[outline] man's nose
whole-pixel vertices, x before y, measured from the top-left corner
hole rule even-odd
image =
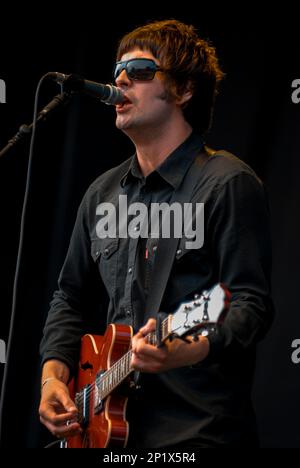
[[[128,77],[125,69],[123,69],[116,79],[115,81],[116,85],[120,87],[125,85],[126,86],[130,85],[131,81]]]

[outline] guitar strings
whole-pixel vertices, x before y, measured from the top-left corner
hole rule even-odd
[[[117,371],[121,368],[121,362],[126,360],[132,352],[132,350],[130,350],[126,353],[108,369],[101,375],[99,384],[96,381],[97,377],[94,382],[90,384],[76,393],[75,397],[77,405],[81,405],[84,399],[89,397],[96,387],[99,393],[99,385],[102,379],[102,383],[110,378],[111,374],[113,375]],[[151,339],[156,339],[156,335],[153,331],[146,336],[148,339],[149,343]],[[116,386],[118,386],[120,382],[112,384],[113,386],[106,395],[103,396],[102,399],[106,398]],[[134,370],[129,368],[125,376],[120,380],[123,380]],[[162,322],[161,326],[162,328],[167,325],[168,321],[168,317]],[[206,298],[211,296],[212,289],[206,296]],[[205,299],[201,302],[199,302],[199,307],[203,304]],[[103,388],[104,395],[106,392]],[[203,294],[200,296],[204,297]],[[113,376],[112,379],[113,382]]]
[[[129,358],[129,355],[133,352],[130,350],[126,353],[99,377],[102,379],[102,383],[110,378],[110,375],[116,373],[121,367],[121,362],[125,368],[123,361]],[[95,381],[75,394],[80,396],[76,400],[76,404],[81,404],[84,398],[88,398],[96,385],[99,392],[99,385],[96,381],[97,377],[96,377]],[[155,338],[155,334],[153,332],[146,336],[149,341],[154,338]],[[114,384],[112,389],[109,389],[108,394],[103,397],[103,399],[118,385]],[[133,369],[129,369],[124,378],[128,376]],[[105,389],[103,393],[106,393]],[[86,392],[83,390],[87,389]],[[112,379],[113,381],[113,376]]]

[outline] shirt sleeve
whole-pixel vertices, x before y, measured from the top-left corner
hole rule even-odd
[[[256,344],[266,333],[272,322],[274,310],[270,294],[271,257],[271,241],[269,227],[269,214],[267,202],[263,185],[254,175],[247,173],[241,173],[232,177],[220,187],[208,219],[207,232],[211,248],[216,277],[227,287],[231,294],[231,303],[223,325],[208,337],[210,344],[210,352],[207,359],[216,360],[227,347],[247,348]]]
[[[100,275],[96,272],[94,263],[91,256],[89,231],[88,227],[86,201],[86,195],[79,208],[68,250],[58,281],[58,288],[54,293],[50,308],[46,322],[40,348],[43,363],[50,359],[57,359],[67,364],[71,371],[74,369],[78,362],[80,345],[80,340],[84,329],[88,305],[87,301],[89,286],[95,281],[100,281]]]

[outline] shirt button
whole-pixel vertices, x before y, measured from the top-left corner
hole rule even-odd
[[[132,269],[131,266],[128,270],[128,273],[131,274],[132,273]]]
[[[176,253],[178,255],[180,255],[182,252],[181,248],[180,250],[179,248]]]
[[[131,315],[131,311],[130,310],[126,310],[126,315],[129,316]]]
[[[104,253],[106,256],[109,252],[109,249],[107,248],[105,248]]]

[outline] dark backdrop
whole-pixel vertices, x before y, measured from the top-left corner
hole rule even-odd
[[[91,12],[88,21],[68,18],[62,21],[57,15],[49,25],[45,24],[43,15],[34,23],[27,20],[16,26],[1,31],[1,59],[0,78],[7,82],[7,104],[0,104],[0,148],[4,146],[20,125],[31,122],[35,87],[40,77],[48,71],[77,72],[89,79],[105,83],[111,81],[111,72],[118,39],[126,32],[148,20],[174,17],[194,24],[205,38],[210,38],[216,47],[227,76],[216,104],[214,123],[207,143],[216,148],[229,150],[251,165],[265,183],[269,196],[272,219],[272,237],[274,257],[273,278],[273,294],[277,312],[274,324],[266,339],[259,346],[256,379],[253,393],[262,445],[266,447],[300,447],[298,396],[300,392],[299,368],[291,359],[292,341],[300,337],[300,322],[298,302],[299,226],[299,137],[300,107],[291,102],[291,82],[300,76],[299,42],[291,12],[287,11],[287,17],[262,15],[259,10],[251,11],[246,7],[233,15],[215,11],[185,14],[172,10],[165,13],[154,7],[149,14],[134,14],[126,7],[123,12],[117,5],[115,16],[97,14],[97,22]],[[28,142],[23,143],[0,160],[0,305],[0,339],[10,343],[3,390],[2,447],[10,446],[17,436],[20,447],[40,447],[52,439],[40,425],[37,414],[40,376],[38,348],[48,307],[64,257],[79,202],[87,187],[98,175],[122,161],[132,153],[133,147],[127,138],[114,128],[114,109],[85,97],[79,97],[38,130],[35,146],[31,184],[15,317],[11,317],[12,291],[29,149]],[[55,83],[47,83],[42,87],[40,107],[48,102],[60,89]],[[288,20],[288,32],[282,33],[282,24]],[[6,367],[0,364],[0,383]]]

